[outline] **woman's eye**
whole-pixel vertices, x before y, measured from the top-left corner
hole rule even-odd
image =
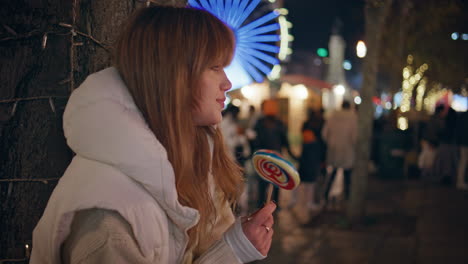
[[[214,66],[213,65],[212,70],[217,71],[221,70],[223,68],[220,66]]]

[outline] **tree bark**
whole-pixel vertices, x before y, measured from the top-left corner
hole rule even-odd
[[[352,181],[350,202],[347,207],[347,214],[348,220],[352,223],[360,223],[365,215],[365,200],[367,192],[368,174],[368,167],[372,135],[373,113],[372,97],[375,92],[378,64],[378,60],[379,48],[382,36],[382,28],[391,6],[392,0],[367,0],[365,10],[366,21],[365,25],[367,52],[363,65],[363,85],[360,92],[362,100],[358,113],[359,118],[358,125],[358,137],[356,149],[356,158],[355,167],[352,176]]]
[[[405,48],[404,48],[408,34],[408,25],[407,21],[411,11],[413,4],[412,0],[402,0],[400,4],[398,13],[399,19],[398,23],[399,29],[397,36],[393,36],[398,39],[397,43],[397,47],[395,49],[395,54],[392,55],[396,57],[395,59],[398,70],[393,71],[390,82],[391,82],[391,90],[389,90],[394,94],[401,90],[402,82],[402,69],[405,67],[407,54],[405,54]]]
[[[34,0],[23,1],[19,0],[1,4],[0,11],[0,106],[0,259],[21,259],[25,257],[25,244],[31,245],[32,231],[42,214],[50,195],[69,163],[73,155],[72,151],[67,147],[62,128],[62,115],[69,95],[89,74],[104,68],[110,65],[111,48],[123,23],[134,9],[145,5],[144,1],[130,0]],[[153,1],[154,2],[172,5],[183,5],[187,1],[179,0]],[[8,99],[40,97],[32,100],[20,101],[4,101]],[[71,25],[77,34],[72,39],[71,28],[65,24]],[[43,49],[44,35],[48,31],[46,44]]]
[[[51,0],[49,1],[11,1],[0,8],[1,31],[0,54],[1,61],[0,66],[1,85],[0,94],[1,99],[21,98],[41,96],[63,96],[65,97],[51,99],[55,109],[54,113],[48,99],[5,103],[0,104],[2,115],[0,129],[0,179],[20,179],[57,178],[62,174],[71,157],[71,153],[66,146],[61,126],[61,118],[69,91],[68,85],[59,83],[68,77],[69,62],[68,58],[69,36],[49,35],[46,48],[42,50],[42,40],[44,32],[49,31],[66,32],[55,25],[60,22],[67,21],[70,15],[70,1]],[[41,182],[4,182],[0,183],[0,200],[1,204],[0,223],[0,259],[25,258],[25,243],[30,244],[32,231],[38,220],[57,181]],[[31,36],[22,38],[22,35]]]

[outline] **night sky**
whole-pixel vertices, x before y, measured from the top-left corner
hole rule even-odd
[[[364,0],[329,0],[325,1],[321,0],[285,0],[284,7],[289,10],[288,19],[293,25],[291,33],[294,37],[294,41],[292,45],[292,50],[304,50],[314,52],[321,47],[328,48],[329,38],[334,24],[337,19],[342,21],[341,34],[347,43],[345,59],[355,60],[355,46],[358,40],[362,39],[364,35],[364,13],[363,15]]]

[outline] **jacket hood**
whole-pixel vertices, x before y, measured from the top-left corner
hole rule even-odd
[[[115,68],[107,68],[88,77],[83,84],[72,93],[66,108],[63,121],[65,137],[70,148],[78,155],[90,160],[96,161],[114,167],[139,184],[151,195],[166,212],[168,216],[182,231],[196,224],[199,218],[197,210],[181,205],[178,200],[175,184],[175,177],[173,169],[167,157],[167,153],[165,149],[152,132],[134,102],[118,72]]]

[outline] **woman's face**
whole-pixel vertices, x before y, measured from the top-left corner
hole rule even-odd
[[[193,117],[195,124],[199,126],[206,126],[218,124],[222,121],[222,117],[221,113],[224,108],[224,102],[226,98],[225,92],[229,90],[232,86],[224,71],[223,65],[214,65],[206,69],[202,74],[199,84],[200,94],[199,107],[194,110]]]

